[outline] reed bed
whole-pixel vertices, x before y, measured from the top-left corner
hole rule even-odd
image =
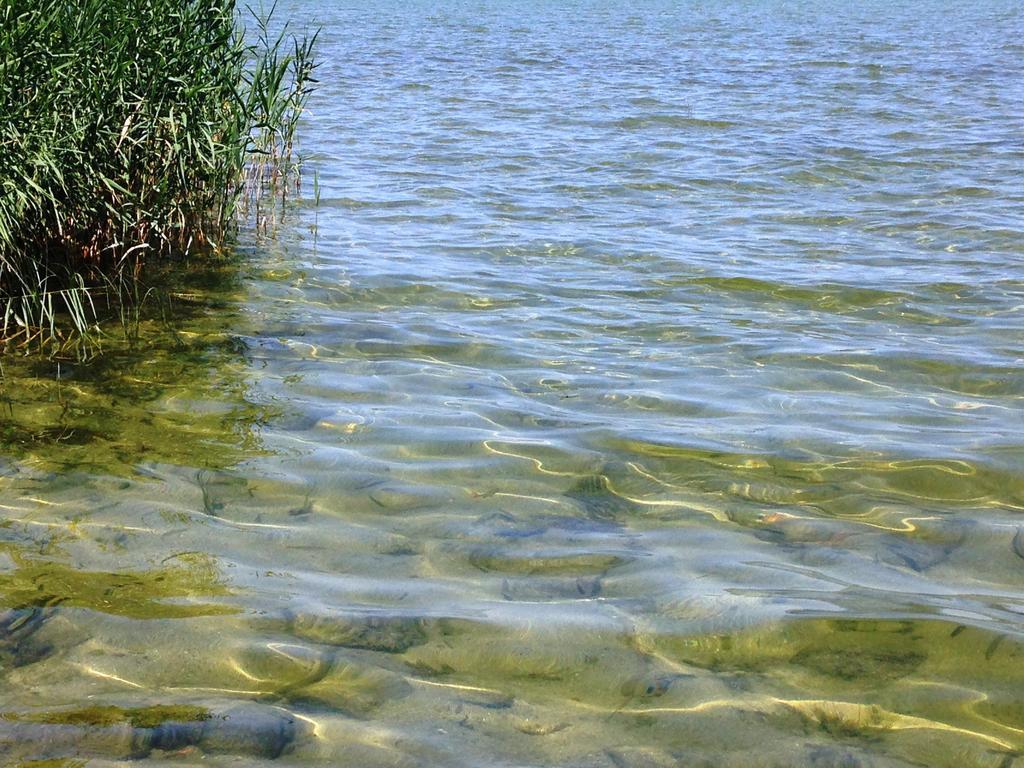
[[[0,340],[50,340],[88,334],[95,326],[98,304],[123,304],[139,293],[135,282],[146,259],[218,249],[236,226],[240,209],[264,196],[285,194],[299,170],[292,150],[297,122],[313,87],[315,33],[295,33],[272,18],[274,13],[238,9],[235,0],[0,0]]]

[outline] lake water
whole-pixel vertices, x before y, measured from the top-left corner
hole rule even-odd
[[[83,365],[7,358],[0,393],[0,752],[5,764],[112,766],[142,756],[152,765],[294,765],[636,768],[675,766],[1024,766],[1024,8],[1017,2],[488,2],[290,2],[279,13],[322,22],[320,84],[301,134],[309,159],[303,192],[268,239],[245,229],[232,261],[180,267],[148,301],[134,349],[110,340],[105,354]]]

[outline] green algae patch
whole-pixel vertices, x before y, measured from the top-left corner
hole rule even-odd
[[[811,505],[822,518],[857,519],[864,513],[861,505],[866,492],[877,498],[922,506],[941,504],[953,509],[969,509],[983,498],[1018,507],[1024,497],[1024,480],[1014,467],[1001,466],[999,462],[980,462],[936,456],[923,458],[894,452],[880,455],[854,451],[824,462],[813,455],[794,456],[736,450],[714,450],[691,446],[628,438],[613,438],[606,441],[607,449],[641,457],[646,471],[666,483],[690,490],[723,495],[726,499],[777,505]],[[1006,379],[1010,371],[993,371],[993,378]],[[764,363],[789,364],[787,359],[773,359]],[[897,519],[886,523],[906,532]],[[950,390],[960,388],[950,381]],[[993,396],[979,391],[978,396]],[[923,373],[933,381],[932,373]]]
[[[277,414],[275,408],[251,401],[244,352],[232,345],[231,324],[238,321],[232,307],[217,307],[235,294],[234,278],[226,274],[218,276],[219,284],[193,303],[171,300],[148,311],[162,311],[173,320],[145,319],[138,324],[139,346],[107,339],[103,353],[83,365],[28,357],[4,359],[0,377],[0,447],[4,456],[38,471],[89,472],[96,475],[133,476],[140,461],[219,470],[264,452],[259,430]],[[178,280],[199,280],[202,275],[188,275]]]
[[[4,714],[4,719],[52,725],[65,725],[79,727],[108,727],[125,724],[134,728],[147,729],[155,728],[165,723],[172,722],[182,723],[191,722],[200,722],[210,719],[212,715],[209,710],[203,707],[188,705],[159,705],[142,708],[126,708],[110,705],[98,705],[94,707],[11,716]]]
[[[808,714],[802,713],[809,723],[816,723],[819,729],[833,738],[842,739],[875,739],[879,731],[885,730],[891,725],[878,707],[859,707],[856,716],[851,716],[850,713],[836,707],[817,706]]]
[[[581,478],[567,491],[562,495],[577,502],[583,509],[588,517],[595,520],[611,520],[636,511],[637,505],[617,494],[611,486],[609,479],[604,475],[589,475]]]
[[[579,552],[560,549],[544,549],[522,552],[499,548],[478,547],[470,552],[467,558],[470,564],[481,571],[513,574],[536,575],[582,575],[601,574],[628,561],[628,557],[622,554],[599,552]]]
[[[198,554],[177,558],[184,565],[158,568],[147,571],[130,571],[114,572],[78,570],[59,562],[29,558],[12,547],[5,547],[0,550],[8,554],[16,567],[10,572],[0,573],[0,607],[19,608],[54,606],[84,608],[114,615],[140,619],[160,619],[232,614],[240,610],[232,606],[209,603],[174,603],[167,600],[226,596],[232,593],[222,582],[213,558]]]
[[[428,639],[424,621],[419,618],[398,615],[358,614],[329,615],[324,613],[300,611],[288,613],[287,622],[290,631],[297,637],[319,643],[391,653],[402,653],[411,648],[426,643]]]
[[[808,648],[793,656],[790,662],[822,675],[839,678],[848,681],[859,681],[866,680],[874,682],[895,680],[909,675],[928,658],[922,653],[909,650],[887,649],[829,648]]]

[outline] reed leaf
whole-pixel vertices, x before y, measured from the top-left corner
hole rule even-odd
[[[238,224],[238,211],[248,211],[259,197],[284,193],[284,181],[298,174],[298,162],[292,151],[298,121],[314,85],[316,34],[297,34],[273,20],[273,7],[266,13],[239,10],[234,0],[0,0],[0,304],[4,309],[2,339],[54,339],[71,334],[85,335],[95,328],[96,304],[90,296],[138,275],[143,261],[222,245]],[[129,301],[133,291],[121,292],[114,302]]]

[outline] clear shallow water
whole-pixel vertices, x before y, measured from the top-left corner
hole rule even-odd
[[[319,206],[309,187],[270,243],[244,236],[238,263],[181,277],[166,312],[143,325],[140,351],[116,350],[84,366],[4,361],[0,548],[0,752],[6,761],[69,757],[104,766],[147,754],[152,764],[430,766],[911,765],[1014,766],[1024,745],[1024,446],[1022,442],[1024,258],[1024,17],[1015,3],[833,7],[822,4],[527,4],[325,6],[320,87],[302,138],[319,174]],[[312,9],[297,0],[280,10],[302,18]]]

